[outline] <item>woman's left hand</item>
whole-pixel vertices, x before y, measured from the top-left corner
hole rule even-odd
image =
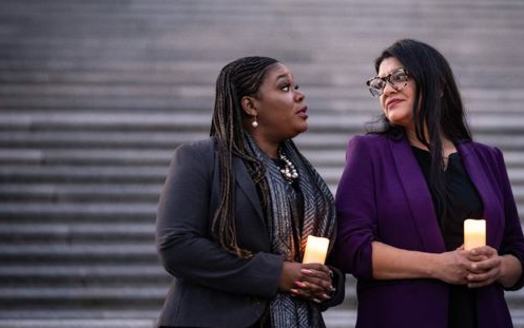
[[[311,263],[309,264],[303,264],[301,271],[301,279],[296,281],[294,285],[298,288],[295,288],[290,291],[293,295],[312,300],[318,303],[331,298],[330,294],[333,290],[330,270],[326,265]]]
[[[466,278],[467,279],[469,288],[476,288],[489,285],[500,279],[502,272],[502,259],[498,254],[497,250],[489,246],[482,246],[469,251],[467,256],[469,260],[473,262],[469,268],[469,272]]]

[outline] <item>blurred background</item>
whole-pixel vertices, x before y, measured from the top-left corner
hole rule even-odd
[[[160,265],[154,247],[154,225],[157,200],[173,151],[180,144],[207,137],[214,97],[214,83],[220,68],[233,59],[248,55],[266,55],[282,60],[294,73],[309,102],[310,130],[296,141],[334,191],[344,164],[345,146],[351,136],[365,132],[365,125],[379,114],[379,106],[366,89],[363,81],[375,74],[372,63],[381,50],[400,38],[415,38],[437,47],[448,59],[458,79],[475,139],[503,149],[521,218],[524,210],[524,92],[524,0],[323,0],[275,0],[253,1],[231,0],[0,0],[0,327],[77,327],[132,328],[152,327],[171,280]],[[348,279],[346,303],[326,313],[327,327],[354,327],[355,317],[354,279]],[[524,292],[506,293],[516,327],[524,327]]]

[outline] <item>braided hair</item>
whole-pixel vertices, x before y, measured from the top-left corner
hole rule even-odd
[[[243,121],[246,116],[241,106],[241,99],[245,96],[255,96],[259,89],[269,68],[279,61],[272,58],[254,56],[240,58],[226,65],[221,71],[216,82],[216,93],[213,117],[211,125],[210,136],[214,137],[217,143],[220,177],[220,202],[212,220],[211,231],[213,236],[223,248],[241,257],[246,258],[252,256],[250,251],[239,248],[236,236],[234,177],[232,173],[232,155],[238,156],[243,159],[254,182],[261,200],[263,209],[267,208],[269,190],[265,177],[265,168],[247,150],[244,140],[244,134]]]

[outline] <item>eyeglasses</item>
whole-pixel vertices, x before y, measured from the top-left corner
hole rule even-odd
[[[391,73],[384,77],[379,77],[377,76],[367,81],[366,84],[369,88],[370,93],[374,96],[381,96],[388,82],[396,91],[402,90],[406,86],[410,76],[408,72],[403,68],[399,68]]]

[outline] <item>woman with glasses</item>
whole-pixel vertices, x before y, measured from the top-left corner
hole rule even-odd
[[[358,312],[357,327],[424,327],[428,328],[513,327],[503,291],[519,289],[523,284],[524,238],[501,151],[473,141],[467,125],[461,100],[451,69],[443,56],[429,45],[413,40],[400,40],[384,50],[375,62],[376,76],[367,82],[372,95],[378,97],[383,117],[383,128],[379,131],[355,137],[348,144],[345,169],[337,191],[338,236],[335,251],[336,262],[343,271],[353,274],[357,279]],[[464,250],[463,225],[466,218],[486,219],[488,245],[470,250]]]
[[[210,138],[177,148],[160,199],[157,221],[157,246],[164,267],[176,279],[166,298],[159,322],[159,327],[201,327],[232,328],[237,327],[310,328],[325,327],[320,311],[343,301],[345,276],[321,263],[302,264],[307,237],[311,235],[335,239],[336,229],[334,200],[324,181],[296,147],[291,138],[307,130],[308,111],[304,93],[300,91],[293,74],[286,66],[272,58],[262,57],[244,57],[230,63],[221,70],[216,83],[216,95]]]

